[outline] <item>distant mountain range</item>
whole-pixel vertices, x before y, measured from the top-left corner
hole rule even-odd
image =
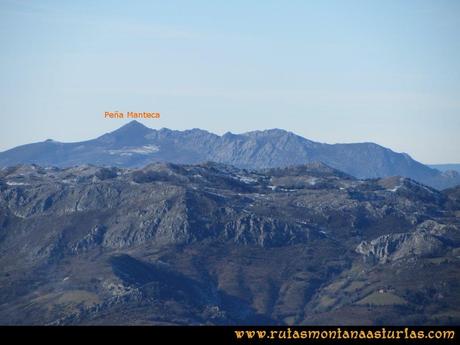
[[[0,153],[0,166],[6,167],[21,164],[36,164],[45,166],[68,167],[85,164],[103,166],[130,167],[141,167],[153,162],[167,162],[183,164],[194,164],[209,161],[228,164],[245,169],[263,169],[298,165],[315,162],[320,162],[358,178],[374,178],[390,176],[404,176],[438,189],[443,189],[460,184],[460,173],[453,170],[441,171],[419,163],[404,153],[398,153],[374,143],[332,144],[318,143],[284,130],[276,129],[235,134],[229,132],[221,136],[199,129],[180,131],[165,129],[156,130],[147,127],[136,121],[132,121],[118,129],[92,140],[72,143],[63,143],[52,140],[24,145]]]
[[[443,172],[450,171],[456,171],[460,173],[460,164],[430,164],[428,166],[434,169],[436,169]]]

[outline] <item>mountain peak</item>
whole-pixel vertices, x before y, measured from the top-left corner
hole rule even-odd
[[[152,129],[148,127],[136,120],[133,120],[128,123],[122,126],[109,134],[120,134],[124,135],[137,134],[142,135],[143,133],[147,133],[151,131]]]
[[[145,144],[145,136],[154,130],[135,120],[134,120],[111,132],[107,133],[97,139],[101,142],[105,142],[107,144],[113,144],[131,146]]]
[[[127,129],[151,129],[140,122],[136,120],[133,120],[131,121],[119,128],[119,130],[124,129],[124,128]]]
[[[293,133],[286,130],[281,129],[277,128],[273,128],[271,129],[259,130],[251,131],[244,133],[243,134],[243,135],[250,136],[273,136],[290,135],[294,135]]]

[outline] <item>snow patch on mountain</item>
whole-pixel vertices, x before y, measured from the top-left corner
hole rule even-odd
[[[131,156],[134,154],[146,155],[149,154],[154,153],[159,151],[159,147],[155,145],[143,145],[145,146],[137,147],[129,147],[120,149],[110,150],[106,151],[111,155]]]

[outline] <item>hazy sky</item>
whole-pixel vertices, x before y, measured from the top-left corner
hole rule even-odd
[[[62,141],[77,141],[92,138],[117,128],[129,120],[103,119],[103,111],[138,111],[161,112],[161,119],[142,121],[150,127],[179,129],[202,128],[219,134],[277,127],[293,131],[312,140],[331,143],[372,141],[400,152],[405,152],[425,163],[460,162],[460,1],[388,1],[248,1],[26,1],[0,0],[0,151],[22,144],[51,138]]]

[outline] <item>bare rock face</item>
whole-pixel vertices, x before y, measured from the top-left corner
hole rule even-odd
[[[460,270],[459,192],[455,190],[440,192],[409,179],[399,177],[367,180],[360,180],[320,163],[256,171],[250,171],[223,164],[209,163],[186,165],[157,163],[134,169],[100,167],[85,165],[62,169],[36,166],[17,166],[0,169],[0,324],[314,324],[359,322],[364,319],[376,325],[385,321],[419,324],[435,323],[437,319],[454,323],[460,320],[448,316],[458,314],[458,277]],[[175,134],[163,131],[161,137],[168,138]],[[259,133],[255,137],[262,140],[265,134]]]
[[[383,263],[414,257],[432,257],[439,256],[450,246],[458,247],[460,245],[459,236],[460,231],[456,226],[443,225],[431,220],[424,222],[416,227],[416,231],[405,233],[384,235],[370,241],[363,241],[356,247],[356,252],[363,255],[368,258]]]

